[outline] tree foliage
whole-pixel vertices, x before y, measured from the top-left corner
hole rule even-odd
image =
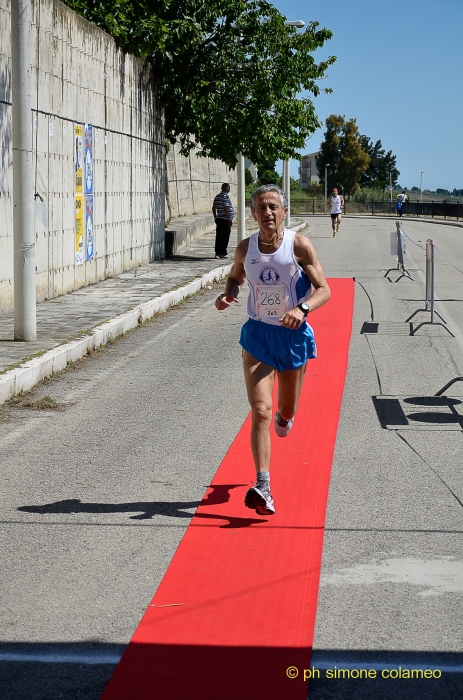
[[[317,64],[311,54],[333,35],[312,21],[302,33],[285,25],[285,17],[266,0],[133,0],[65,0],[70,7],[112,35],[123,50],[147,59],[154,64],[160,87],[165,113],[166,136],[172,143],[179,139],[184,155],[199,144],[200,154],[218,158],[234,168],[237,153],[241,152],[255,163],[297,156],[297,150],[303,148],[306,140],[319,125],[312,100],[321,92],[318,82],[335,59],[331,57]]]
[[[361,179],[368,168],[371,156],[362,148],[362,138],[359,133],[355,118],[346,120],[344,116],[336,115],[330,115],[326,120],[326,130],[319,154],[316,158],[316,163],[321,181],[324,182],[325,172],[325,165],[329,164],[327,171],[327,184],[329,190],[337,186],[343,194],[349,196],[357,190]]]
[[[372,141],[368,136],[362,135],[361,138],[362,148],[370,155],[370,161],[367,169],[360,179],[360,187],[366,187],[384,190],[389,187],[392,180],[392,186],[396,185],[400,173],[396,166],[396,156],[392,154],[392,151],[385,152],[379,139],[374,145]]]

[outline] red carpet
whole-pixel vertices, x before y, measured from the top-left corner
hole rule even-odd
[[[273,436],[272,489],[277,512],[274,516],[261,518],[243,506],[244,494],[255,474],[249,443],[250,421],[249,416],[219,468],[181,543],[152,601],[133,637],[102,696],[106,700],[305,700],[308,685],[303,679],[303,670],[310,667],[330,473],[347,366],[353,308],[354,284],[352,279],[331,279],[331,302],[309,316],[316,335],[319,358],[309,363],[296,420],[291,434],[283,440]],[[299,669],[298,678],[289,678],[286,672],[289,666]]]

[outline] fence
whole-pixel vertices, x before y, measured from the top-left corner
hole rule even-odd
[[[418,326],[411,329],[410,335],[414,335],[423,325],[441,325],[448,331],[451,336],[456,337],[449,327],[446,320],[435,308],[435,298],[434,285],[435,273],[434,275],[435,245],[434,240],[428,239],[426,243],[426,289],[425,304],[424,308],[417,310],[406,319],[406,322],[410,322],[417,314],[423,312],[430,313],[430,320],[421,322]],[[434,317],[436,314],[442,321],[435,321]],[[412,242],[415,241],[409,237]]]
[[[430,201],[422,202],[418,201],[407,201],[403,206],[402,213],[407,217],[418,217],[461,220],[463,216],[463,203],[442,201],[438,202]],[[396,202],[371,200],[366,202],[350,201],[345,200],[343,213],[351,215],[356,214],[377,215],[397,217]],[[325,203],[324,199],[311,198],[307,197],[302,200],[296,199],[293,194],[291,201],[291,214],[318,215],[325,213]]]
[[[446,258],[436,246],[434,240],[427,239],[425,248],[418,242],[409,236],[402,228],[402,222],[396,221],[397,250],[398,258],[397,269],[401,269],[403,273],[399,280],[407,273],[404,262],[403,256],[405,252],[404,241],[404,236],[410,240],[413,244],[426,251],[426,290],[425,295],[424,308],[418,309],[409,316],[405,322],[409,322],[411,327],[410,332],[412,336],[424,325],[439,325],[445,328],[453,338],[455,335],[448,325],[446,320],[435,308],[435,291],[434,287],[435,281],[434,267],[435,263],[435,250],[453,267],[463,275],[463,270],[452,263]],[[454,384],[458,382],[463,382],[463,376],[457,376],[444,385],[435,395],[435,397],[440,397]],[[410,321],[420,312],[430,313],[429,321],[424,321],[414,328]],[[439,317],[441,321],[435,321],[435,315]],[[393,236],[395,234],[391,234],[391,241]]]
[[[407,268],[405,263],[404,256],[406,252],[405,237],[407,235],[402,229],[402,222],[396,220],[396,231],[391,233],[391,255],[397,254],[397,267],[388,269],[383,277],[389,277],[390,272],[397,270],[403,273],[394,281],[396,282],[400,281],[403,277],[407,277],[413,281],[414,280]]]

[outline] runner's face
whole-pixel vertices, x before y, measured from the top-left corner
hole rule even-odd
[[[258,223],[262,233],[272,236],[276,233],[280,233],[283,229],[283,222],[287,212],[287,208],[282,208],[281,203],[280,196],[277,192],[271,191],[257,197],[255,204],[255,209],[252,213],[253,217]]]

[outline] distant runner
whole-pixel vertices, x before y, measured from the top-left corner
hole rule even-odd
[[[398,216],[401,217],[403,213],[403,207],[404,203],[408,200],[407,196],[403,190],[401,194],[397,194],[397,200],[396,207]]]
[[[344,200],[342,196],[338,194],[337,188],[333,188],[331,197],[328,199],[327,204],[331,209],[331,220],[333,235],[333,237],[336,237],[336,233],[339,232],[340,227],[342,210],[344,206]]]
[[[235,252],[234,262],[223,293],[215,301],[216,308],[221,311],[238,302],[238,295],[247,277],[249,288],[247,308],[249,318],[242,328],[240,342],[243,349],[243,364],[248,397],[252,412],[251,447],[257,475],[257,483],[245,494],[245,505],[260,515],[271,515],[276,511],[270,489],[270,462],[271,450],[270,427],[272,419],[272,393],[276,373],[278,377],[278,409],[274,416],[274,430],[279,437],[286,437],[292,428],[308,360],[317,356],[313,331],[306,321],[309,312],[318,308],[330,298],[330,290],[312,244],[307,238],[283,227],[287,209],[287,196],[277,185],[263,185],[253,192],[251,203],[252,215],[259,225],[259,231],[239,243]]]

